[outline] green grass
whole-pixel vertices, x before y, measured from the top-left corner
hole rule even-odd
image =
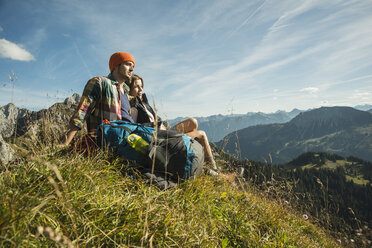
[[[356,184],[365,185],[369,183],[369,180],[367,180],[360,176],[354,177],[347,175],[346,174],[346,178],[348,181],[352,181]]]
[[[0,173],[0,247],[63,247],[63,243],[71,247],[337,247],[337,243],[320,228],[310,223],[311,218],[305,221],[301,213],[297,213],[284,204],[268,199],[264,193],[258,191],[247,183],[239,181],[231,182],[225,179],[205,176],[181,184],[173,189],[162,191],[151,185],[137,174],[123,161],[110,159],[104,152],[91,158],[46,147],[24,159],[17,164]]]
[[[351,163],[347,162],[349,161],[343,160],[336,160],[336,163],[342,166],[345,166]]]
[[[349,181],[353,181],[355,184],[364,185],[368,184],[370,181],[364,178],[362,174],[355,175],[354,173],[347,171],[347,167],[352,165],[352,163],[346,160],[336,160],[336,162],[331,161],[327,159],[323,165],[319,166],[316,164],[310,163],[303,165],[299,167],[303,170],[306,169],[313,169],[311,168],[320,169],[327,169],[334,170],[338,168],[336,167],[343,167],[346,171],[346,173],[350,173],[346,175],[346,179]],[[291,166],[287,166],[287,168],[292,170],[296,170],[298,166],[296,165],[289,165]],[[319,154],[314,154],[314,157],[319,157]],[[356,164],[352,166],[355,167],[360,166],[359,164]]]
[[[336,162],[335,162],[328,160],[322,167],[322,168],[333,169],[333,170],[340,166],[343,166],[341,165]]]

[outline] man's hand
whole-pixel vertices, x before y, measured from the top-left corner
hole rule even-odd
[[[67,146],[69,145],[79,129],[76,126],[70,125],[69,129],[66,135],[65,135],[64,139],[62,143],[57,145],[58,148],[62,148]]]

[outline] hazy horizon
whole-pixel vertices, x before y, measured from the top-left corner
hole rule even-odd
[[[220,113],[203,116],[177,116],[173,118],[168,118],[169,120],[181,118],[195,117],[196,118],[205,118],[213,116],[221,115],[225,116],[242,115],[246,115],[250,113],[255,113],[274,114],[283,111],[289,113],[296,110],[302,111],[306,111],[314,109],[316,109],[314,108],[304,109],[294,108],[290,110],[283,110],[279,109],[275,111],[271,112],[263,112],[261,111],[241,113],[224,113],[226,114]],[[372,109],[372,105],[370,104],[363,104],[365,105],[345,106],[320,106],[316,108],[326,107],[351,107],[360,110],[364,111],[368,111]],[[51,103],[51,105],[47,107],[43,108],[27,108],[27,106],[17,106],[17,105],[13,103],[17,108],[30,110],[31,111],[37,111],[51,107],[54,104],[63,102],[65,99],[60,100],[62,101],[58,101]],[[8,103],[3,105],[0,105],[0,108],[12,103]]]

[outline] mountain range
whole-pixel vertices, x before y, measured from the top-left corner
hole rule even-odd
[[[303,110],[294,109],[290,112],[282,111],[278,111],[274,113],[250,112],[246,114],[218,115],[214,115],[206,117],[196,117],[198,124],[198,129],[205,131],[208,137],[209,141],[216,142],[220,140],[228,134],[234,131],[242,129],[247,127],[261,124],[282,123],[287,122],[297,115],[303,111]],[[179,117],[168,121],[171,126],[172,126],[186,118]]]
[[[357,105],[353,108],[360,110],[365,111],[371,111],[372,109],[372,105],[368,104],[363,104],[365,105]]]
[[[359,110],[349,107],[322,107],[314,110],[302,112],[290,121],[285,123],[252,126],[229,134],[222,140],[216,143],[217,146],[232,154],[236,154],[242,158],[258,161],[270,161],[274,163],[285,163],[305,152],[323,152],[334,153],[343,156],[355,156],[372,162],[372,114],[366,111]]]
[[[199,126],[198,128],[205,131],[208,137],[209,141],[214,142],[218,142],[229,133],[252,126],[264,124],[285,123],[289,121],[300,113],[302,112],[311,110],[312,109],[304,110],[300,110],[296,108],[289,112],[279,110],[274,113],[251,112],[245,113],[247,114],[214,115],[206,117],[194,117],[197,119]],[[359,110],[372,112],[372,105],[365,104],[355,106],[354,108]],[[172,126],[185,119],[185,117],[180,117],[173,119],[169,120],[168,123]]]

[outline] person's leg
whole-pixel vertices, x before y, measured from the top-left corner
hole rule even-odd
[[[187,133],[191,132],[196,131],[198,127],[198,123],[196,119],[194,118],[189,118],[185,120],[177,124],[176,124],[174,128],[178,131],[183,133]]]
[[[190,132],[184,133],[187,135],[193,138],[197,139],[198,142],[203,146],[204,150],[204,152],[205,162],[212,165],[213,169],[217,169],[216,163],[215,163],[211,149],[209,143],[207,136],[205,132],[201,130],[195,130]]]

